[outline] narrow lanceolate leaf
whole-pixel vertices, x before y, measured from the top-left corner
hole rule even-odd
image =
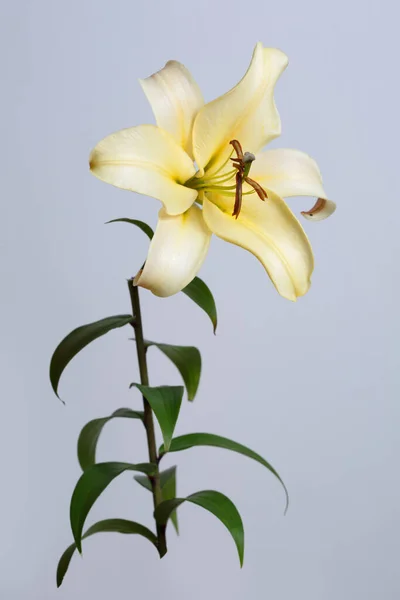
[[[140,411],[134,411],[128,408],[122,408],[117,410],[109,416],[107,417],[95,419],[87,423],[82,429],[78,439],[77,451],[79,463],[83,471],[96,463],[96,453],[97,443],[104,426],[111,420],[115,418],[127,418],[143,420],[144,413]]]
[[[106,224],[118,222],[123,222],[127,223],[132,224],[139,228],[148,236],[150,240],[154,237],[154,232],[151,227],[144,222],[140,220],[131,219],[127,218],[118,218],[107,222]]]
[[[199,278],[195,277],[190,284],[189,284],[181,291],[184,293],[196,303],[199,307],[203,309],[212,321],[214,333],[216,332],[217,324],[217,314],[216,305],[212,293],[206,284]]]
[[[176,466],[173,466],[161,472],[160,473],[160,483],[162,490],[169,481],[173,479],[175,482],[176,470]],[[152,491],[151,483],[148,476],[142,475],[135,475],[134,478],[138,483],[148,491]],[[163,500],[169,499],[174,496],[167,498],[163,496]]]
[[[160,482],[163,500],[169,500],[176,497],[176,465],[160,472]],[[143,475],[137,475],[133,478],[147,490],[151,492],[152,488],[149,478]],[[170,517],[176,531],[179,534],[178,520],[176,511],[173,511]]]
[[[107,532],[115,532],[125,534],[138,534],[148,539],[157,549],[157,539],[154,533],[144,526],[135,522],[123,519],[106,519],[96,523],[89,528],[82,537],[82,540],[96,533]],[[67,571],[72,557],[76,549],[76,544],[72,543],[66,550],[60,558],[57,569],[57,587],[60,587]]]
[[[117,315],[100,320],[80,327],[74,330],[62,340],[56,349],[52,357],[50,365],[50,379],[52,387],[58,398],[58,386],[60,378],[65,368],[72,359],[85,347],[90,343],[113,329],[121,327],[131,322],[133,318],[132,315]]]
[[[180,436],[172,439],[168,452],[175,452],[199,446],[210,446],[222,448],[233,451],[248,457],[258,462],[264,466],[278,478],[284,489],[286,497],[286,504],[285,513],[288,507],[289,499],[287,488],[276,470],[265,459],[255,452],[243,445],[221,436],[207,433],[193,433]],[[164,446],[161,446],[159,452],[162,455],[164,451]]]
[[[162,352],[172,361],[179,371],[184,382],[187,392],[189,401],[193,400],[196,394],[200,380],[201,370],[201,356],[199,351],[196,347],[188,346],[180,346],[158,343],[150,341],[146,341],[146,347],[155,346]]]
[[[183,386],[168,386],[152,387],[134,383],[130,387],[134,386],[138,388],[142,394],[149,403],[159,423],[163,435],[165,451],[168,451],[169,446],[175,427],[178,418],[184,390]]]
[[[219,492],[210,490],[200,491],[185,498],[177,498],[164,501],[157,506],[154,515],[158,523],[162,524],[166,524],[172,513],[178,506],[184,502],[188,502],[199,505],[213,514],[224,524],[232,536],[236,545],[239,555],[240,565],[243,566],[244,546],[244,533],[242,520],[235,506],[229,498]]]
[[[77,483],[71,498],[70,509],[70,520],[73,535],[78,551],[81,552],[82,531],[87,516],[91,508],[97,499],[105,489],[117,476],[126,471],[137,471],[148,474],[152,474],[155,469],[155,465],[149,463],[135,464],[116,462],[107,462],[93,465],[83,473]]]
[[[165,479],[164,483],[162,486],[162,496],[163,500],[170,500],[176,498],[176,466],[166,470],[171,472],[170,477]],[[175,509],[170,516],[171,521],[174,527],[177,534],[179,535],[179,528],[177,512]]]

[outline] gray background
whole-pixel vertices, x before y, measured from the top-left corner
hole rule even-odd
[[[399,598],[399,515],[398,289],[398,27],[395,2],[292,0],[243,2],[235,0],[104,1],[16,1],[2,4],[0,45],[2,60],[1,228],[2,334],[1,498],[0,597],[8,600],[173,598],[260,598],[317,600]],[[199,507],[183,506],[180,513],[181,536],[169,535],[170,552],[161,563],[145,539],[107,534],[96,536],[84,544],[84,561],[75,556],[61,591],[55,591],[55,569],[59,555],[71,541],[68,517],[69,497],[79,474],[75,446],[83,423],[125,405],[140,406],[139,395],[126,387],[138,375],[128,329],[116,331],[89,347],[68,368],[60,385],[66,408],[53,395],[48,380],[48,358],[61,338],[78,325],[130,309],[125,279],[135,273],[146,253],[146,236],[125,224],[103,225],[106,220],[122,216],[141,218],[155,225],[159,202],[104,185],[88,173],[87,153],[98,140],[117,129],[154,120],[137,80],[161,68],[167,59],[175,58],[188,65],[209,100],[229,89],[245,72],[256,40],[285,50],[291,61],[275,92],[284,132],[272,146],[297,148],[312,154],[320,164],[329,195],[338,202],[338,212],[326,222],[305,224],[315,251],[316,265],[311,292],[296,304],[281,299],[252,255],[215,239],[201,274],[215,293],[221,320],[216,338],[206,317],[182,294],[163,301],[143,292],[145,334],[149,339],[197,345],[203,353],[204,368],[199,395],[193,405],[184,404],[177,432],[212,431],[241,441],[263,454],[280,471],[291,492],[291,506],[285,518],[283,493],[275,479],[256,463],[222,450],[198,449],[170,457],[179,463],[179,494],[214,487],[231,496],[241,511],[246,531],[245,567],[240,571],[233,543],[223,526]],[[89,521],[118,515],[151,524],[151,498],[125,474],[110,487],[92,510]],[[98,448],[101,460],[146,460],[145,440],[138,424],[119,421],[109,425]],[[152,383],[179,383],[174,367],[154,349],[149,354]],[[295,211],[311,207],[307,200],[293,199]]]

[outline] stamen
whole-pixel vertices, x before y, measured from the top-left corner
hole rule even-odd
[[[231,159],[233,167],[237,169],[236,178],[236,182],[235,201],[232,216],[237,219],[241,210],[243,192],[242,190],[244,181],[250,185],[257,194],[261,200],[265,201],[268,197],[266,191],[254,180],[248,177],[252,163],[255,159],[255,155],[249,152],[243,153],[242,146],[238,140],[231,140],[230,143],[236,152],[237,156]]]
[[[211,191],[223,191],[223,192],[231,190],[236,189],[236,185],[228,186],[224,186],[214,185],[216,186],[210,185],[206,185],[206,186],[199,188],[195,188],[201,190],[206,191],[210,190]]]
[[[203,178],[196,180],[198,181],[193,181],[192,186],[194,189],[201,190],[206,190],[212,187],[220,186],[222,190],[223,189],[228,189],[220,185],[233,179],[236,171],[232,170],[228,172],[220,175],[216,177]]]
[[[225,194],[222,194],[226,197],[235,197],[236,193],[237,192],[227,192],[229,191],[223,193]],[[255,193],[255,190],[250,190],[252,191],[242,192],[242,196],[244,196],[251,195]]]
[[[250,195],[256,193],[260,199],[264,201],[268,197],[266,192],[259,183],[248,177],[252,164],[256,157],[250,152],[243,152],[242,146],[238,140],[231,140],[230,143],[234,148],[228,157],[214,173],[210,173],[208,168],[204,175],[199,178],[198,173],[185,183],[187,186],[198,191],[200,195],[208,192],[215,192],[225,196],[235,198],[232,216],[237,219],[241,211],[243,196]],[[243,193],[243,182],[246,182],[252,189]],[[232,169],[224,172],[225,168],[230,160]],[[228,183],[235,181],[233,185],[222,185]],[[232,157],[234,151],[236,156]]]
[[[235,202],[233,211],[232,216],[233,216],[237,219],[239,215],[241,210],[242,200],[242,185],[243,181],[241,172],[239,170],[236,175],[236,185]]]
[[[215,175],[219,173],[227,164],[231,158],[233,153],[233,149],[232,151],[222,165],[217,169],[213,175]]]
[[[262,186],[252,179],[248,177],[244,177],[244,181],[246,181],[256,192],[260,198],[263,201],[268,198],[266,191],[261,187]]]
[[[214,176],[208,179],[205,179],[205,181],[214,182],[218,181],[218,182],[222,183],[221,182],[227,181],[233,177],[235,173],[235,172],[232,168],[232,170],[224,174],[218,175],[220,176],[214,177]]]
[[[243,159],[243,152],[242,147],[239,141],[237,140],[231,140],[229,143],[232,145],[237,155],[237,158],[242,161]]]

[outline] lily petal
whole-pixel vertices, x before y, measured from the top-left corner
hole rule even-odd
[[[327,198],[323,185],[322,177],[317,164],[309,155],[298,150],[286,149],[275,149],[263,152],[257,155],[255,160],[252,164],[251,175],[262,187],[273,191],[281,197],[302,196],[312,196],[318,198],[317,203],[310,211],[303,211],[301,214],[310,220],[321,220],[331,215],[336,210],[336,204]]]
[[[170,296],[180,291],[190,283],[199,270],[206,256],[209,245],[211,234],[204,221],[202,211],[197,205],[193,205],[187,212],[178,216],[169,216],[163,208],[159,213],[159,219],[155,233],[150,245],[148,256],[143,270],[139,272],[135,279],[133,284],[149,289],[157,296],[164,297]]]
[[[195,159],[201,174],[206,167],[208,172],[222,165],[233,149],[229,144],[230,140],[235,139],[239,140],[244,150],[256,153],[270,141],[279,135],[281,131],[280,118],[276,108],[273,95],[275,83],[288,64],[287,56],[279,50],[272,48],[264,48],[260,42],[255,48],[250,66],[241,81],[232,89],[224,95],[205,105],[200,111],[195,119],[193,131],[193,150]]]
[[[168,61],[164,68],[147,78],[139,81],[152,107],[158,126],[169,132],[180,146],[193,158],[192,149],[192,128],[195,117],[204,104],[203,97],[199,87],[185,66],[176,61]]]
[[[247,249],[261,261],[277,290],[284,297],[293,301],[307,292],[310,286],[310,279],[314,264],[312,250],[306,235],[300,224],[282,199],[273,192],[269,192],[267,200],[261,201],[256,194],[244,196],[241,211],[237,219],[231,216],[233,205],[232,199],[221,196],[207,194],[208,198],[203,200],[203,212],[205,221],[210,230],[222,239]]]
[[[90,168],[93,174],[100,179],[117,187],[154,197],[160,200],[169,214],[174,215],[180,214],[188,209],[193,203],[197,196],[197,192],[183,185],[195,172],[193,162],[183,149],[178,145],[170,134],[153,125],[142,125],[119,131],[108,136],[98,143],[91,153],[90,158]]]
[[[336,204],[332,201],[322,198],[318,198],[316,202],[312,208],[307,211],[302,211],[301,213],[307,220],[316,221],[322,220],[326,218],[332,214],[336,209]]]

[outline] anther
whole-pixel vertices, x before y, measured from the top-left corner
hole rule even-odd
[[[237,170],[236,177],[236,184],[235,201],[232,216],[238,218],[241,210],[243,181],[249,184],[257,194],[261,200],[265,201],[268,197],[266,191],[254,180],[248,177],[252,163],[255,159],[255,155],[249,152],[243,153],[242,146],[238,140],[231,140],[230,143],[233,147],[237,155],[237,157],[230,159]]]

